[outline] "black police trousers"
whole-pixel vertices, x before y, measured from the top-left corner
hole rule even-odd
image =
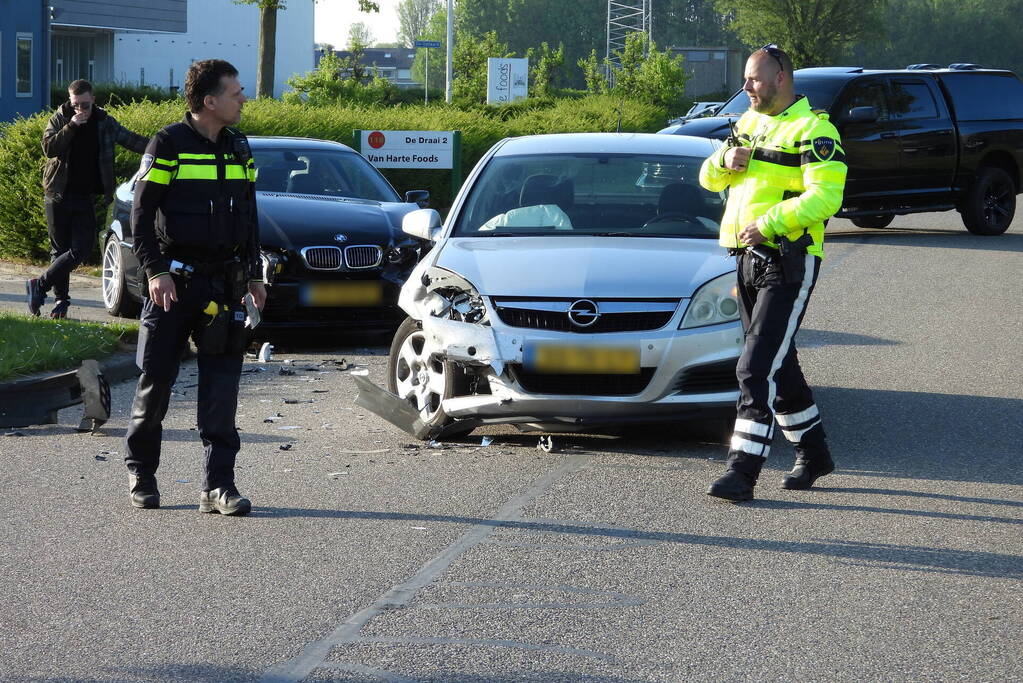
[[[53,288],[55,299],[70,301],[69,290],[70,273],[90,256],[96,240],[98,226],[93,195],[67,195],[60,202],[48,197],[44,201],[50,243],[51,265],[39,279],[39,283],[45,293]]]
[[[160,461],[163,420],[167,412],[172,389],[189,336],[207,319],[202,312],[210,300],[226,299],[223,278],[196,275],[187,280],[174,276],[178,299],[166,312],[149,299],[145,299],[140,319],[139,341],[136,361],[142,373],[138,381],[127,432],[125,461],[130,473],[137,475],[155,474]],[[205,451],[203,491],[234,484],[234,463],[241,444],[235,426],[238,391],[244,352],[243,344],[223,353],[204,353],[200,344],[198,356],[198,382],[197,401],[198,429]]]
[[[805,269],[802,281],[787,283],[777,257],[768,263],[743,248],[737,255],[738,290],[741,320],[744,332],[744,345],[736,368],[741,397],[737,400],[737,417],[730,447],[730,455],[742,453],[766,459],[774,434],[775,419],[787,440],[795,444],[796,450],[811,455],[825,451],[827,447],[819,413],[798,361],[794,340],[819,273],[821,258],[808,254],[804,255]]]

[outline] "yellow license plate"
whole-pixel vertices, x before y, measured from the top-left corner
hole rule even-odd
[[[351,281],[347,282],[329,282],[311,283],[303,290],[303,305],[320,307],[333,306],[343,307],[348,306],[374,306],[383,304],[383,292],[382,283],[378,281]]]
[[[636,374],[640,372],[640,354],[638,349],[627,348],[559,345],[553,344],[526,345],[524,359],[527,368],[536,372],[551,374],[557,373],[578,374]]]

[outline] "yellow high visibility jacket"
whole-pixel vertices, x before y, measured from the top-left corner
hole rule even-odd
[[[794,241],[806,230],[814,239],[807,252],[823,258],[824,222],[841,208],[847,170],[838,132],[825,113],[812,111],[806,97],[800,97],[788,109],[773,116],[749,110],[736,123],[736,133],[742,145],[753,149],[748,168],[742,172],[730,171],[722,165],[727,147],[720,148],[704,161],[700,173],[700,184],[709,191],[719,192],[729,187],[729,194],[721,224],[719,243],[726,248],[744,248],[737,236],[745,226],[754,221],[770,246],[776,246],[776,238],[783,235]]]

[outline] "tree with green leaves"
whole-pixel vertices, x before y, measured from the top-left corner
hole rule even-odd
[[[399,25],[398,40],[406,47],[414,47],[414,41],[422,38],[431,18],[441,7],[441,0],[401,0],[397,7]]]
[[[591,51],[589,57],[578,61],[589,91],[596,93],[608,93],[624,98],[634,99],[661,107],[670,111],[678,109],[683,99],[688,75],[683,67],[683,56],[672,56],[669,50],[662,51],[640,31],[627,36],[624,49],[615,52],[615,62],[609,63],[598,59],[596,50]],[[605,73],[611,73],[610,81],[605,77]]]
[[[258,6],[260,13],[260,30],[257,75],[257,97],[273,97],[273,89],[275,78],[277,11],[286,9],[286,0],[233,0],[237,4]],[[358,0],[360,12],[379,12],[379,4],[371,0]]]
[[[353,51],[357,45],[363,49],[372,45],[374,38],[371,30],[367,24],[363,22],[355,22],[350,25],[348,36],[348,49]]]
[[[513,57],[515,53],[508,51],[508,45],[499,41],[496,31],[490,31],[481,36],[474,36],[460,30],[456,36],[455,46],[452,58],[454,75],[453,88],[453,96],[462,103],[469,104],[476,103],[481,104],[486,102],[487,92],[488,58],[502,58]]]
[[[766,43],[776,43],[790,55],[795,68],[799,68],[831,64],[852,45],[882,32],[882,12],[887,0],[715,0],[716,9],[723,15],[730,15],[729,26],[750,49],[755,49]]]
[[[555,77],[561,71],[565,60],[564,45],[559,43],[558,50],[552,50],[547,42],[543,42],[538,50],[531,48],[527,51],[530,75],[529,84],[529,92],[531,96],[544,97],[552,94]]]

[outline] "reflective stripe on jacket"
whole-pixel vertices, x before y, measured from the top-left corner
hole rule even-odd
[[[166,127],[155,135],[146,150],[136,183],[133,207],[134,250],[142,267],[150,278],[168,271],[169,258],[198,264],[222,261],[237,256],[245,262],[251,279],[260,279],[258,219],[255,200],[255,168],[245,135],[225,127],[216,142],[208,140],[192,127],[190,114],[184,120]]]
[[[737,237],[745,226],[755,221],[770,246],[775,246],[779,234],[795,241],[806,230],[815,240],[808,252],[823,258],[824,222],[841,208],[847,169],[838,131],[825,114],[814,112],[805,97],[800,97],[788,109],[773,116],[749,110],[737,121],[736,132],[742,145],[753,149],[749,165],[744,172],[729,171],[722,164],[728,147],[722,147],[705,160],[700,170],[700,184],[707,189],[718,193],[729,186],[729,194],[720,229],[720,245],[729,248],[743,248]]]

